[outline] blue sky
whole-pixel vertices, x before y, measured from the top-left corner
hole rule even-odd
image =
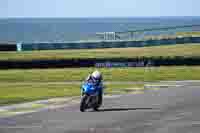
[[[134,17],[155,16],[200,16],[200,0],[0,0],[0,18],[15,17]]]

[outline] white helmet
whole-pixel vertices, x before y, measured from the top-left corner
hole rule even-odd
[[[98,80],[99,80],[103,77],[102,76],[100,72],[96,70],[96,71],[93,72],[91,76],[95,79]]]

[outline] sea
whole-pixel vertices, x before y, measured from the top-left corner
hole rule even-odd
[[[189,25],[200,25],[200,17],[142,17],[137,18],[133,17],[125,18],[0,18],[0,42],[26,42],[30,43],[37,42],[62,42],[75,41],[91,39],[96,37],[95,33],[100,32],[122,32],[147,29],[154,29],[166,27],[182,26]],[[187,28],[166,30],[164,32],[172,32],[180,30],[181,31],[200,31],[200,27],[191,27]]]

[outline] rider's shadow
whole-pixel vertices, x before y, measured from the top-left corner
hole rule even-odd
[[[104,109],[99,109],[98,112],[108,112],[121,111],[129,111],[142,110],[152,110],[155,108],[106,108]]]

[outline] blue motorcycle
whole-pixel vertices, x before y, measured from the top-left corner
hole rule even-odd
[[[80,111],[83,112],[87,109],[93,108],[94,111],[98,111],[98,108],[101,106],[102,102],[102,97],[103,87],[96,86],[94,83],[86,82],[81,86],[81,97],[82,95],[80,105]]]

